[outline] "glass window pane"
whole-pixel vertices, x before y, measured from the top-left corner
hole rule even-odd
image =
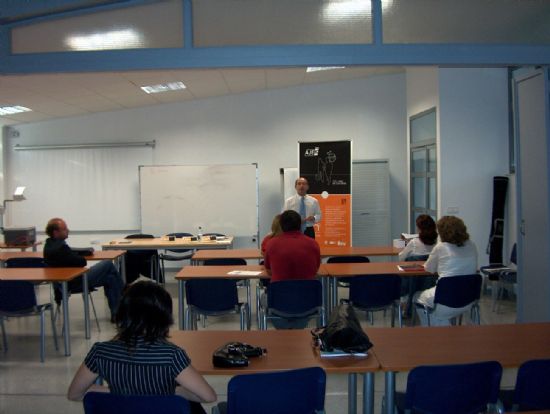
[[[486,43],[523,44],[550,44],[550,1],[545,0],[422,0],[382,0],[383,22],[383,43],[468,43],[481,44]]]
[[[416,143],[421,141],[430,140],[436,140],[436,114],[435,109],[419,116],[411,117],[410,124],[410,135],[411,143]]]
[[[431,172],[436,172],[437,170],[437,158],[436,149],[433,147],[428,149],[428,171]]]
[[[182,2],[178,0],[170,0],[143,5],[123,8],[46,21],[14,28],[11,32],[12,44],[12,51],[17,54],[64,51],[91,50],[133,49],[146,48],[170,48],[183,46],[183,15]]]
[[[434,178],[429,178],[429,195],[428,193],[429,201],[429,209],[432,210],[436,210],[437,201],[436,192],[436,179]]]
[[[413,178],[413,208],[426,208],[426,180],[423,176],[419,178]]]
[[[237,45],[277,45],[300,44],[351,44],[372,43],[371,14],[371,0],[365,0],[206,0],[193,0],[194,45],[198,47]]]
[[[423,148],[422,150],[412,152],[412,172],[426,172],[426,152]]]

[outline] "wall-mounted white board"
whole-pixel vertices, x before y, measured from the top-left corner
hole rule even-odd
[[[86,231],[135,230],[139,229],[139,195],[138,166],[152,162],[152,147],[121,147],[119,148],[95,148],[39,149],[14,151],[11,161],[11,169],[18,174],[12,178],[13,186],[26,186],[25,196],[26,200],[8,205],[9,226],[35,226],[40,230],[44,229],[48,220],[53,217],[61,217],[65,219],[70,229]],[[8,194],[14,189],[7,188]]]
[[[258,185],[256,164],[240,164],[236,165],[214,165],[206,166],[190,165],[168,166],[140,166],[139,171],[141,210],[141,232],[158,236],[173,232],[185,232],[196,234],[200,225],[204,233],[219,233],[240,237],[254,237],[258,235]]]

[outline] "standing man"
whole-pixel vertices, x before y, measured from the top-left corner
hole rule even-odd
[[[301,226],[300,230],[306,235],[312,238],[315,238],[314,224],[319,222],[321,219],[321,212],[318,201],[313,197],[309,196],[307,193],[309,186],[307,179],[302,176],[295,181],[295,187],[297,194],[288,198],[285,201],[283,210],[293,210],[301,216]]]
[[[87,263],[85,258],[72,251],[65,241],[68,238],[69,230],[64,220],[60,218],[51,218],[46,227],[46,232],[49,237],[44,246],[44,258],[47,265],[51,267],[84,267]],[[122,295],[123,283],[121,276],[111,261],[105,260],[93,266],[86,272],[88,283],[90,289],[103,286],[110,310],[111,314],[111,322],[114,322],[114,318]],[[70,292],[82,292],[82,275],[68,282],[68,287]],[[60,299],[59,288],[56,288],[56,302],[58,296]]]

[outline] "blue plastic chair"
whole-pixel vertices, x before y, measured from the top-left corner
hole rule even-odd
[[[140,273],[158,282],[164,282],[164,276],[161,272],[159,261],[159,257],[158,250],[152,249],[133,249],[127,251],[124,258],[126,265],[126,282],[131,283],[140,277]],[[132,234],[125,237],[125,239],[151,239],[155,237],[150,234]]]
[[[437,283],[435,292],[434,303],[435,307],[431,308],[417,304],[417,309],[426,313],[428,321],[428,325],[430,325],[430,316],[437,315],[437,305],[440,304],[451,308],[455,308],[459,309],[471,305],[471,321],[477,324],[480,324],[479,306],[478,302],[480,298],[482,279],[479,274],[474,274],[470,275],[464,275],[440,278]],[[453,319],[458,318],[458,325],[462,320],[462,313],[458,313]]]
[[[412,277],[408,276],[401,276],[401,296],[407,295],[406,310],[406,315],[403,316],[411,317],[413,325],[415,320],[413,312],[414,308],[412,303],[414,294],[416,291],[428,289],[436,285],[437,276],[431,275],[429,276],[416,276]],[[405,261],[426,261],[429,257],[429,255],[411,255],[406,258]]]
[[[238,297],[237,284],[236,280],[220,278],[197,280],[190,280],[186,282],[186,299],[188,305],[186,311],[186,326],[193,329],[197,328],[197,315],[210,316],[217,316],[236,312],[240,314],[240,326],[241,330],[250,329],[249,304],[239,302]],[[209,259],[204,262],[205,265],[245,265],[247,260],[236,258],[230,259]]]
[[[300,320],[317,316],[318,320],[317,326],[320,326],[322,317],[324,310],[322,300],[322,286],[320,280],[288,280],[272,282],[267,286],[267,309],[263,305],[260,309],[262,324],[261,329],[267,330],[267,320]]]
[[[400,393],[396,394],[396,405],[399,412],[431,414],[477,414],[481,412],[486,412],[488,405],[497,405],[502,368],[498,362],[489,361],[477,363],[456,365],[422,366],[414,368],[408,375],[406,394]]]
[[[479,271],[490,280],[489,281],[493,282],[492,289],[492,294],[493,302],[492,311],[498,313],[498,305],[503,293],[506,284],[513,285],[517,283],[517,271],[512,267],[506,267],[501,264],[492,264],[494,265],[482,266]],[[514,243],[510,257],[510,264],[517,265],[517,244]]]
[[[161,266],[161,273],[164,277],[165,273],[165,261],[178,261],[191,259],[193,253],[193,249],[165,249],[163,253],[159,255]],[[190,233],[180,232],[176,232],[165,235],[168,236],[173,236],[177,238],[189,237],[194,236]]]
[[[359,310],[363,310],[367,312],[367,317],[370,313],[370,317],[371,325],[373,322],[373,312],[384,310],[391,308],[392,315],[391,322],[392,328],[395,324],[395,314],[397,313],[400,328],[402,325],[402,317],[400,305],[401,281],[399,275],[367,275],[352,277],[350,282],[349,301],[350,305]]]
[[[327,263],[369,263],[370,261],[368,257],[364,256],[335,256],[327,258]],[[349,287],[349,283],[352,277],[341,277],[337,279],[339,287]]]
[[[51,302],[39,305],[36,298],[35,287],[34,283],[23,281],[0,281],[0,328],[2,332],[4,350],[7,351],[8,346],[4,323],[4,318],[35,316],[40,316],[40,361],[44,363],[45,347],[45,312],[49,309],[51,317],[51,322],[55,349],[58,350],[57,334]],[[38,268],[45,267],[45,261],[41,258],[13,258],[6,261],[4,265],[8,268]]]
[[[543,360],[533,360],[523,363],[518,370],[515,389],[508,391],[501,391],[500,397],[504,402],[506,410],[515,411],[523,411],[550,410],[550,358]],[[511,400],[514,405],[507,404]],[[513,399],[509,398],[513,395]]]
[[[228,384],[228,396],[227,403],[221,403],[216,407],[218,413],[237,414],[301,414],[320,413],[324,412],[326,377],[324,370],[318,367],[314,367],[287,371],[270,373],[238,375],[232,378]]]
[[[183,397],[174,395],[156,396],[120,395],[98,392],[88,392],[83,399],[84,410],[85,414],[149,414],[153,413],[172,414],[190,414],[189,402]]]

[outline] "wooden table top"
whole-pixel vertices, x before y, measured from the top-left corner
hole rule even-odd
[[[89,269],[86,267],[68,267],[64,268],[0,268],[0,280],[24,281],[39,282],[60,282],[69,281],[86,272]]]
[[[320,249],[321,257],[342,256],[396,256],[402,249],[391,246],[371,246],[367,247],[321,247]],[[250,248],[245,249],[210,250],[199,250],[193,255],[192,260],[201,261],[214,258],[232,258],[255,259],[259,260],[263,258],[260,249]]]
[[[90,261],[109,260],[113,260],[125,254],[127,252],[124,250],[110,250],[106,251],[94,251],[92,255],[88,256],[84,256],[85,259]],[[23,252],[20,251],[16,252],[0,252],[0,261],[5,261],[14,258],[25,258],[32,257],[43,258],[43,252]]]
[[[379,370],[379,365],[375,355],[371,352],[367,358],[356,357],[322,358],[318,355],[318,351],[312,346],[312,338],[309,330],[269,330],[265,331],[171,331],[169,340],[186,350],[192,361],[192,365],[203,375],[230,375],[294,369],[316,366],[322,367],[327,373],[373,372]],[[215,368],[212,363],[212,355],[215,350],[230,341],[237,341],[247,343],[254,346],[259,346],[267,349],[267,354],[257,358],[250,358],[250,366],[243,368]]]
[[[3,242],[0,243],[0,249],[18,249],[22,250],[35,247],[42,244],[42,241],[37,241],[35,242],[30,244],[24,245],[9,245]]]
[[[345,277],[361,275],[390,274],[396,274],[400,276],[420,276],[431,275],[431,273],[424,271],[400,271],[397,266],[400,265],[423,264],[425,262],[372,262],[368,263],[326,263],[321,265],[324,272],[331,276],[341,277]]]
[[[229,266],[185,266],[176,274],[175,278],[183,280],[194,279],[224,278],[233,279],[246,279],[269,278],[269,277],[263,265],[233,265]],[[240,271],[246,271],[261,272],[261,275],[231,275],[227,273],[235,270]]]
[[[505,368],[517,367],[527,360],[550,358],[550,323],[439,327],[389,328],[369,328],[365,330],[375,347],[375,352],[383,371],[407,371],[419,365],[454,364],[467,363],[496,360]]]
[[[166,237],[146,239],[117,239],[105,244],[102,244],[102,249],[106,250],[119,249],[127,250],[132,249],[192,249],[199,248],[228,247],[232,245],[233,241],[233,237],[229,236],[222,240],[211,240],[191,241],[190,237],[177,238],[173,241],[171,241]]]

